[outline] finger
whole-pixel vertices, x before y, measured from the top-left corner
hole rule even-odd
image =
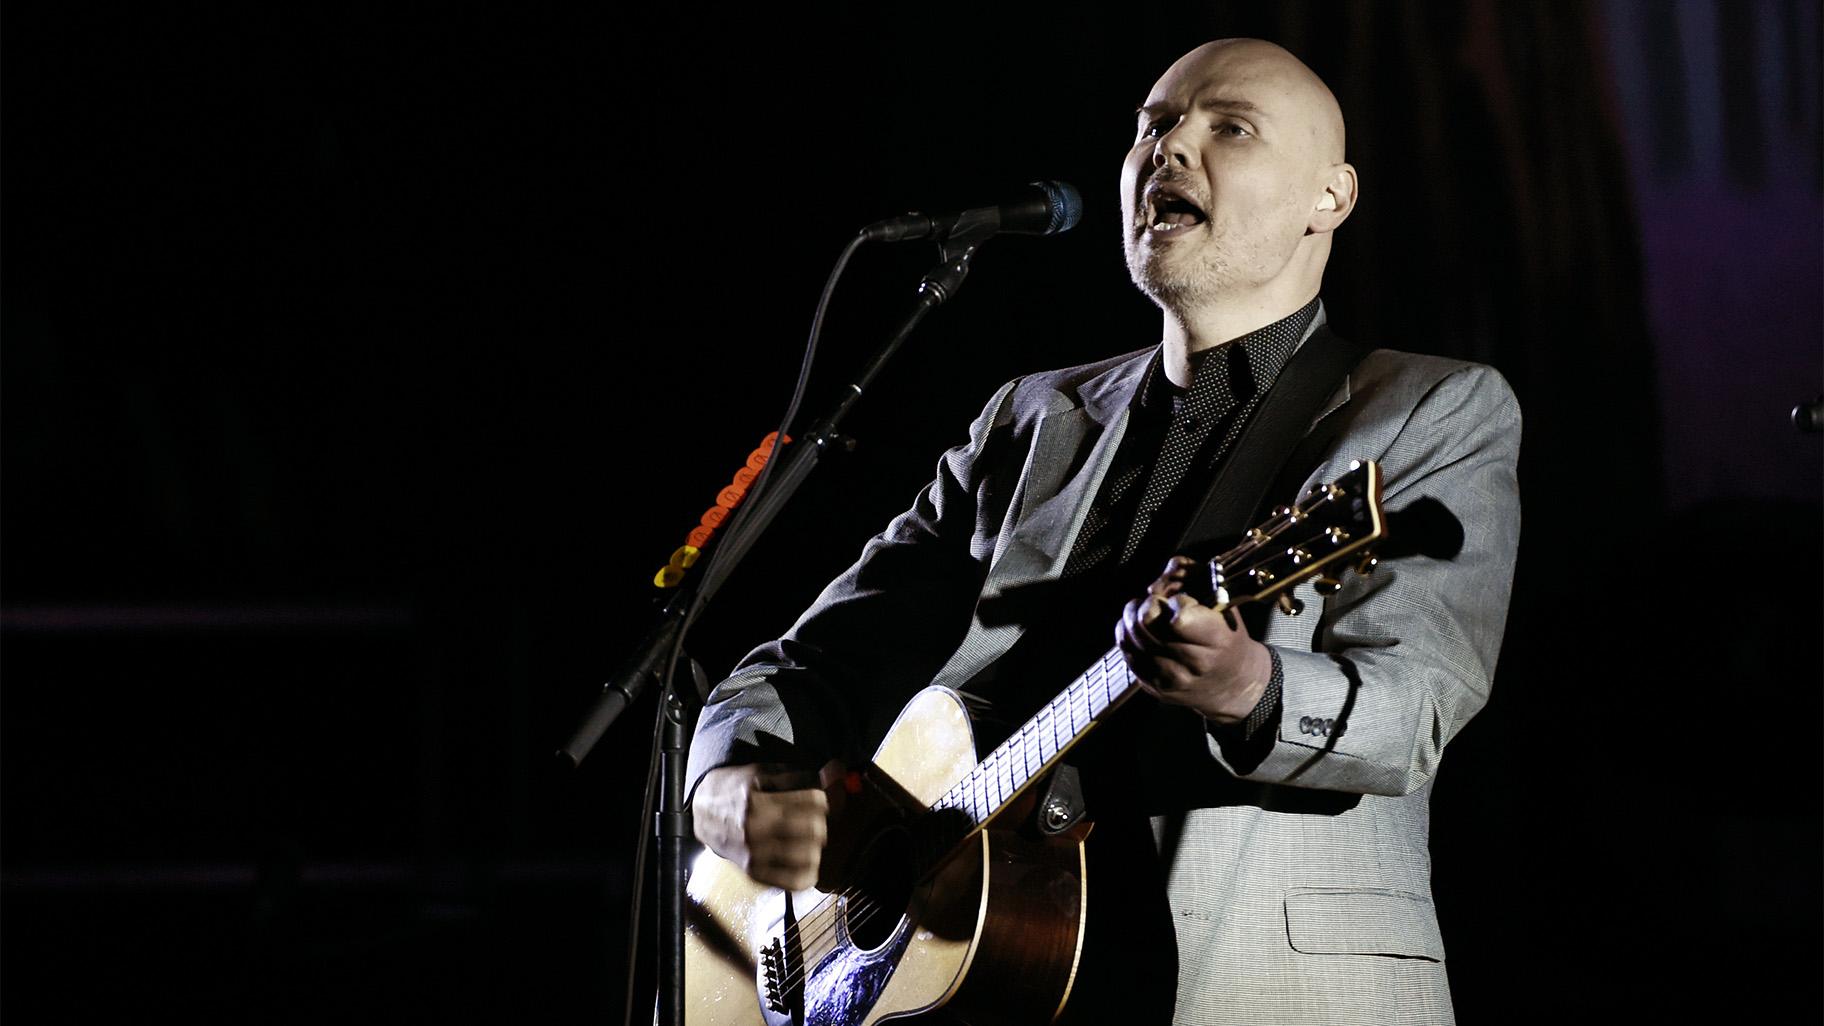
[[[758,882],[794,891],[807,889],[815,884],[819,864],[817,860],[792,857],[754,858],[747,868],[747,874]]]
[[[1173,602],[1169,636],[1165,640],[1172,645],[1185,643],[1218,646],[1225,644],[1237,632],[1234,622],[1215,610],[1202,605],[1190,596],[1183,596]]]
[[[826,817],[830,808],[828,792],[819,789],[764,792],[755,795],[750,805],[755,809],[781,815],[811,815]]]
[[[1149,671],[1142,679],[1154,695],[1162,698],[1186,688],[1197,677],[1182,664],[1170,658],[1154,658],[1149,665]]]
[[[1194,598],[1179,592],[1167,599],[1165,605],[1172,625],[1175,631],[1182,626],[1182,618],[1189,609],[1198,606]]]
[[[1136,643],[1144,647],[1160,645],[1158,637],[1153,633],[1153,627],[1161,619],[1160,615],[1165,607],[1154,598],[1131,600],[1124,609],[1124,618],[1128,631]]]
[[[1124,621],[1117,624],[1116,636],[1117,645],[1129,667],[1137,677],[1144,682],[1152,676],[1155,671],[1152,657],[1131,634]]]
[[[756,790],[771,792],[781,792],[798,791],[818,788],[820,784],[818,773],[800,768],[780,765],[768,765],[761,768],[754,778],[754,786]]]
[[[1163,702],[1170,704],[1189,704],[1198,699],[1189,688],[1195,678],[1175,668],[1163,671],[1154,689],[1155,696]]]
[[[1176,556],[1168,561],[1161,574],[1149,588],[1149,593],[1163,597],[1181,591],[1187,582],[1189,569],[1195,562],[1181,556]]]
[[[1155,663],[1162,667],[1169,665],[1180,669],[1187,679],[1200,677],[1212,671],[1221,661],[1221,651],[1206,645],[1192,643],[1171,644],[1155,656]]]
[[[760,832],[760,836],[788,844],[807,844],[819,851],[827,841],[827,821],[821,817],[793,816],[782,816],[768,822],[765,830]]]

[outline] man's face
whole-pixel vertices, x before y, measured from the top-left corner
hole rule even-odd
[[[1124,163],[1121,185],[1125,253],[1132,281],[1164,308],[1181,310],[1245,293],[1272,280],[1289,263],[1304,233],[1327,162],[1319,160],[1329,125],[1311,92],[1315,78],[1285,51],[1258,41],[1233,41],[1206,45],[1180,59],[1156,84],[1137,116],[1136,137]]]

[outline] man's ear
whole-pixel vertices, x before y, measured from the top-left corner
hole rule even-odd
[[[1347,218],[1356,205],[1358,193],[1358,181],[1355,169],[1349,164],[1343,163],[1335,166],[1322,192],[1316,200],[1307,224],[1307,232],[1312,234],[1325,233],[1333,230]]]

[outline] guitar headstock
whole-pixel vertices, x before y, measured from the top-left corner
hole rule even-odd
[[[1238,545],[1209,562],[1212,604],[1218,609],[1277,598],[1283,610],[1295,614],[1298,609],[1289,589],[1308,578],[1319,577],[1317,588],[1321,594],[1333,594],[1345,569],[1367,574],[1376,563],[1370,547],[1385,538],[1386,529],[1381,500],[1381,473],[1376,461],[1353,461],[1348,472],[1334,481],[1311,488],[1295,505],[1278,507],[1269,519],[1249,530]]]

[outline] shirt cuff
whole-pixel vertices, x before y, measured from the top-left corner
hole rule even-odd
[[[1263,728],[1278,721],[1280,715],[1284,678],[1282,662],[1277,649],[1272,646],[1267,646],[1271,662],[1270,676],[1261,697],[1242,725],[1242,738],[1249,741]]]

